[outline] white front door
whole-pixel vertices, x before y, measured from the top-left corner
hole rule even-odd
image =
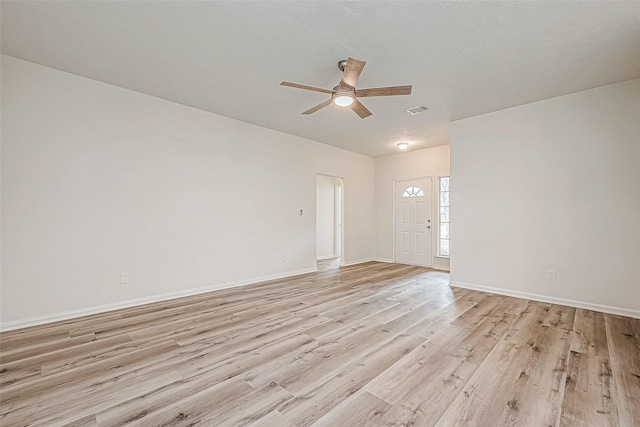
[[[395,182],[394,200],[395,210],[395,262],[406,264],[424,266],[432,266],[432,242],[431,233],[432,229],[431,214],[432,178],[428,177]]]

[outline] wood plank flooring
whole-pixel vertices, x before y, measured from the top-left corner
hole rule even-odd
[[[373,262],[355,266],[321,270],[311,274],[121,310],[0,334],[0,425],[5,426],[309,426],[598,426],[640,427],[640,320],[450,287],[447,274],[423,268]]]

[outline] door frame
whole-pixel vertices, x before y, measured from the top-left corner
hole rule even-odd
[[[334,232],[335,236],[334,247],[334,252],[340,259],[342,264],[343,244],[342,226],[343,220],[343,202],[344,180],[341,178],[336,178],[340,183],[334,183],[334,222]]]
[[[398,179],[393,180],[392,185],[392,193],[393,197],[392,208],[392,219],[393,253],[393,263],[397,263],[396,256],[397,243],[396,240],[396,205],[397,201],[396,192],[396,184],[400,182],[411,181],[422,179],[429,179],[432,181],[429,189],[431,204],[431,228],[431,256],[429,268],[434,268],[435,252],[434,244],[438,241],[434,238],[434,231],[435,231],[433,218],[435,218],[436,211],[434,206],[438,205],[434,201],[434,176],[419,176],[415,177]]]
[[[334,253],[339,250],[338,258],[340,259],[340,266],[345,266],[345,184],[345,179],[344,177],[317,172],[315,176],[323,176],[333,178],[340,181],[339,204],[337,199],[338,195],[336,189],[338,185],[334,183],[334,208],[337,212],[334,212],[334,238],[339,239],[339,240],[334,241]],[[314,252],[317,244],[317,231],[314,235]],[[316,186],[316,198],[317,196],[317,184]],[[317,206],[314,207],[317,211]]]

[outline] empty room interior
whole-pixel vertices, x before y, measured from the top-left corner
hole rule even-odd
[[[475,2],[415,1],[1,1],[1,134],[0,426],[425,426],[640,427],[640,1]]]

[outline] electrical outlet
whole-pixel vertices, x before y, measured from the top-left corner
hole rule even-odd
[[[281,260],[282,262],[286,262],[287,260],[287,254],[284,252],[282,252],[281,255]]]
[[[128,273],[120,273],[120,284],[128,284],[129,282],[129,277]]]
[[[556,280],[556,270],[552,269],[549,269],[547,272],[547,280],[554,281]]]

